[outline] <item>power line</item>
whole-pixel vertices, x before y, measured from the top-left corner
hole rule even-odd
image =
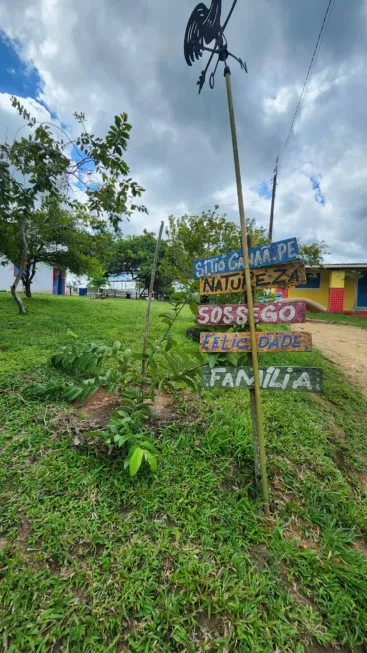
[[[283,162],[284,156],[294,131],[294,128],[297,121],[302,103],[309,81],[311,73],[321,47],[328,23],[336,0],[329,0],[322,24],[311,60],[297,106],[291,125],[280,159],[278,170],[280,170]]]

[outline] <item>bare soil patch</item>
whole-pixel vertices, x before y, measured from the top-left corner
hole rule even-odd
[[[88,397],[83,401],[77,404],[81,412],[90,418],[100,422],[103,426],[107,424],[111,412],[118,407],[121,403],[118,393],[113,393],[107,394],[104,389],[99,389],[98,391]]]
[[[110,413],[121,405],[122,401],[117,393],[113,393],[107,394],[104,389],[100,389],[78,405],[80,412],[92,419],[99,422],[103,427],[109,422]],[[152,416],[157,419],[164,422],[173,421],[179,417],[176,413],[178,402],[174,395],[167,395],[160,392],[156,392],[154,404],[147,399],[147,403],[152,405]]]
[[[327,323],[323,324],[319,322],[315,323],[309,321],[305,324],[298,324],[293,327],[293,330],[301,331],[311,333],[313,344],[324,354],[341,368],[348,379],[367,397],[367,330],[361,329],[357,327],[340,325]]]
[[[367,544],[362,540],[355,540],[353,543],[353,547],[367,559]]]

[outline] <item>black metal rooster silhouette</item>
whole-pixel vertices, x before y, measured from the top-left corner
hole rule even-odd
[[[203,55],[204,51],[212,52],[206,67],[201,73],[198,82],[200,94],[206,79],[206,74],[214,55],[218,55],[218,59],[214,70],[211,74],[209,80],[210,87],[214,88],[214,80],[219,61],[225,62],[229,56],[233,57],[247,73],[247,67],[245,63],[228,51],[227,41],[224,35],[224,31],[235,7],[237,0],[234,0],[230,11],[222,27],[221,24],[221,18],[222,0],[212,0],[209,10],[206,5],[202,3],[198,4],[191,15],[187,25],[184,42],[184,54],[187,64],[190,66]],[[213,42],[215,42],[214,48],[206,47]]]

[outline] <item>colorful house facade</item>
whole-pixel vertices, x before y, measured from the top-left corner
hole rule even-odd
[[[312,268],[306,265],[306,284],[281,290],[283,297],[287,297],[291,298],[302,297],[312,300],[324,306],[328,311],[337,313],[348,312],[352,312],[367,313],[367,263],[347,263],[339,264],[326,264],[319,268]]]

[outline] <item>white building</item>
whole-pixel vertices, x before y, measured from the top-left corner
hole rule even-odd
[[[130,275],[125,274],[121,273],[122,274],[110,275],[106,281],[106,285],[111,288],[118,290],[135,291],[137,287],[136,283]]]
[[[62,295],[66,295],[66,275],[57,268],[54,268],[44,263],[39,263],[37,266],[36,272],[31,285],[31,289],[32,293]],[[0,291],[10,291],[10,287],[14,281],[17,271],[16,267],[11,264],[2,265],[0,259]],[[23,290],[21,281],[18,287],[20,291]]]

